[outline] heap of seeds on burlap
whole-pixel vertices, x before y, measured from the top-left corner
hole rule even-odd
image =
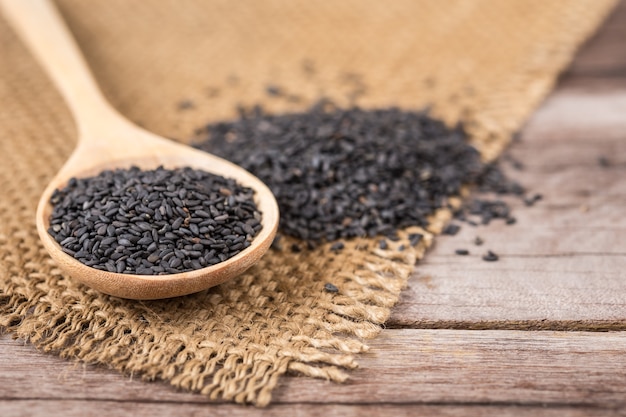
[[[141,170],[137,166],[129,169],[106,170],[95,176],[84,178],[72,178],[64,188],[55,190],[50,201],[53,207],[48,231],[61,246],[62,250],[84,264],[96,269],[119,273],[147,275],[158,275],[180,273],[199,269],[225,261],[248,247],[261,228],[261,214],[253,201],[254,191],[239,184],[234,180],[188,167],[172,169]]]
[[[373,110],[355,108],[341,109],[324,100],[303,113],[272,115],[265,113],[262,108],[240,109],[240,117],[233,121],[211,124],[197,132],[199,139],[194,146],[229,160],[247,169],[267,184],[275,195],[281,212],[280,232],[311,242],[376,235],[394,239],[399,229],[411,226],[427,227],[429,217],[435,210],[449,206],[449,197],[458,196],[463,185],[479,184],[481,189],[501,193],[525,193],[521,187],[505,179],[496,165],[487,165],[482,162],[478,151],[468,143],[468,138],[461,125],[450,128],[424,111],[407,111],[394,108]],[[499,201],[491,203],[482,200],[475,206],[464,206],[457,213],[458,218],[467,218],[469,213],[482,215],[484,224],[495,218],[510,219],[508,204]],[[449,225],[444,231],[448,234],[458,233],[459,225]],[[421,235],[413,240],[417,243]]]

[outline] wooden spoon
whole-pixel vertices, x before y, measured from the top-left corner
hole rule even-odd
[[[240,167],[214,156],[157,136],[134,125],[114,110],[101,94],[84,60],[58,12],[48,0],[0,0],[0,5],[6,17],[47,71],[66,100],[77,123],[79,140],[75,151],[44,191],[38,204],[36,223],[41,240],[51,256],[64,271],[72,277],[104,293],[130,299],[158,299],[190,294],[219,284],[241,273],[257,261],[268,249],[275,235],[279,218],[278,208],[274,196],[261,181]],[[62,251],[60,246],[47,232],[52,208],[49,200],[54,190],[65,186],[70,178],[96,175],[105,169],[128,168],[133,165],[146,169],[153,169],[161,165],[167,168],[187,166],[235,179],[241,184],[255,190],[255,201],[262,214],[262,229],[250,246],[230,259],[206,268],[177,274],[148,276],[104,272],[87,266]]]

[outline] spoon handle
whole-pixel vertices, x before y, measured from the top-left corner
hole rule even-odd
[[[56,8],[50,0],[0,0],[0,8],[13,27],[46,70],[48,74],[59,89],[70,109],[78,126],[79,138],[92,137],[91,133],[101,133],[103,127],[121,118],[105,99],[98,87],[78,47]]]

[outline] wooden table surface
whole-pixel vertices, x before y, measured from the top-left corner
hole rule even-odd
[[[0,416],[175,415],[255,416],[259,415],[296,416],[430,415],[435,416],[487,415],[626,416],[626,0],[622,2],[595,37],[583,47],[553,92],[528,122],[519,141],[511,149],[511,155],[524,163],[523,171],[509,170],[514,178],[545,198],[531,208],[513,200],[517,224],[509,227],[497,221],[487,227],[464,227],[456,237],[439,237],[435,247],[418,266],[381,336],[369,342],[370,351],[358,357],[360,365],[345,385],[299,377],[284,377],[275,392],[273,405],[266,409],[211,403],[200,395],[178,392],[163,383],[144,383],[102,368],[79,365],[37,351],[31,346],[8,335],[0,336]],[[500,262],[490,263],[479,258],[488,248],[500,254]],[[470,248],[470,256],[456,256],[455,248]],[[472,243],[477,234],[486,242],[479,248]]]

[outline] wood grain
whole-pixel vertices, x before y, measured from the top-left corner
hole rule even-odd
[[[466,405],[504,404],[534,407],[587,407],[610,409],[626,406],[626,332],[593,333],[579,332],[486,331],[389,329],[371,343],[371,351],[362,356],[361,368],[352,373],[350,382],[343,384],[294,377],[283,380],[274,395],[275,404],[359,404]],[[162,383],[147,384],[124,377],[113,372],[88,366],[75,366],[52,355],[42,355],[27,345],[20,345],[6,337],[0,338],[0,399],[7,401],[55,401],[59,400],[100,402],[107,401],[142,403],[188,403],[199,404],[209,402],[201,396],[175,392]]]
[[[522,407],[515,405],[486,405],[474,406],[462,405],[458,406],[442,405],[364,405],[342,404],[302,404],[295,407],[291,405],[277,405],[268,410],[255,409],[232,405],[215,405],[208,407],[206,405],[193,403],[177,404],[174,409],[172,403],[141,403],[106,401],[95,403],[83,400],[57,400],[42,402],[34,400],[4,401],[0,400],[0,409],[3,413],[3,417],[14,417],[30,415],[49,415],[52,410],[63,410],[63,417],[100,417],[125,415],[148,416],[170,415],[183,416],[200,416],[231,417],[254,416],[295,417],[303,416],[318,417],[336,416],[351,417],[385,416],[404,417],[424,416],[439,417],[489,416],[506,417],[518,416],[573,417],[601,417],[623,416],[618,410],[606,409],[597,409],[589,407]]]
[[[626,329],[626,282],[623,278],[626,270],[626,149],[626,89],[596,95],[568,90],[555,93],[535,115],[524,131],[520,142],[512,147],[511,155],[525,164],[524,171],[507,170],[511,176],[531,190],[544,196],[534,207],[526,207],[520,200],[510,199],[517,222],[513,227],[496,220],[488,227],[465,226],[455,237],[440,236],[436,246],[416,269],[415,274],[388,324],[393,327],[514,328],[577,329]],[[481,257],[489,248],[500,256],[500,262],[490,263],[481,261]],[[470,256],[462,257],[453,254],[456,248],[470,249]],[[477,235],[485,241],[483,247],[472,244]],[[606,157],[610,164],[604,167],[598,162],[600,157]]]

